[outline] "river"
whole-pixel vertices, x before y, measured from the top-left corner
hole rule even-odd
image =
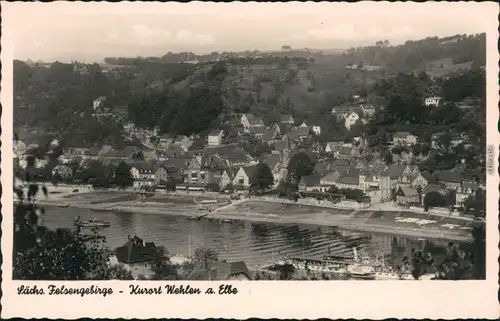
[[[95,211],[74,208],[47,207],[42,221],[48,228],[72,228],[75,216],[80,216],[82,220],[96,218],[111,221],[111,228],[99,230],[106,238],[108,247],[115,248],[127,242],[128,236],[136,235],[146,241],[165,246],[170,254],[179,254],[187,256],[197,248],[206,246],[217,250],[221,259],[231,262],[243,260],[249,266],[268,263],[283,254],[299,257],[324,255],[329,248],[332,255],[352,255],[354,246],[360,254],[371,255],[383,253],[386,260],[397,264],[404,255],[408,255],[412,248],[420,249],[424,246],[439,249],[446,245],[442,242],[430,241],[389,235],[346,231],[330,227],[316,228],[296,225],[282,226],[276,224],[243,222],[224,223],[212,220],[189,220],[182,216],[137,214]]]

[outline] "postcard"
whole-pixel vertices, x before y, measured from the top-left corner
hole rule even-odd
[[[348,3],[152,3],[110,3],[56,2],[2,4],[1,62],[2,180],[2,317],[43,318],[284,318],[306,319],[327,318],[383,319],[388,318],[498,318],[498,161],[499,155],[498,6],[493,3],[386,3],[370,2]]]

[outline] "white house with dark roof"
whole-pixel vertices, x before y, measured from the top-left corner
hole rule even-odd
[[[315,125],[314,124],[311,128],[311,132],[315,135],[320,135],[321,133],[321,126]]]
[[[208,134],[208,145],[211,146],[218,146],[222,144],[223,139],[224,135],[224,131],[222,130],[214,130]]]
[[[353,111],[352,110],[345,118],[345,127],[349,130],[360,118],[359,114]]]
[[[425,98],[424,103],[425,105],[429,107],[430,106],[436,107],[440,105],[439,104],[442,98],[438,96],[433,96],[435,97],[431,97]]]
[[[245,132],[248,133],[250,132],[252,128],[259,127],[264,127],[264,123],[262,119],[257,117],[252,114],[247,113],[242,115],[240,120],[241,124],[243,127]]]
[[[252,178],[254,177],[256,173],[257,168],[254,164],[254,166],[243,166],[239,168],[235,175],[233,179],[233,186],[236,188],[241,188],[245,189],[250,187]]]
[[[101,107],[103,107],[102,106],[106,100],[106,98],[105,96],[101,96],[97,98],[93,101],[93,110],[95,111]]]
[[[415,145],[417,142],[417,137],[413,135],[409,132],[396,132],[393,136],[393,145],[396,146],[404,146]]]

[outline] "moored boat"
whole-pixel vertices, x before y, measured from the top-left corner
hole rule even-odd
[[[375,268],[372,266],[363,264],[355,263],[347,266],[347,274],[352,278],[356,279],[373,280],[376,278]]]
[[[94,218],[94,219],[86,221],[78,221],[77,224],[78,225],[81,227],[86,228],[106,228],[111,226],[111,223],[108,221],[102,220],[98,220]]]

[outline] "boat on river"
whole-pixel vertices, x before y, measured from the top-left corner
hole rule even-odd
[[[344,274],[346,273],[347,263],[342,261],[338,261],[324,260],[323,258],[307,257],[284,257],[279,259],[276,265],[292,265],[295,269],[299,271],[303,271],[321,273],[327,273]]]
[[[95,218],[91,220],[82,221],[78,216],[75,220],[75,225],[76,225],[83,228],[106,228],[111,226],[111,225],[110,221],[103,220],[99,220]]]

